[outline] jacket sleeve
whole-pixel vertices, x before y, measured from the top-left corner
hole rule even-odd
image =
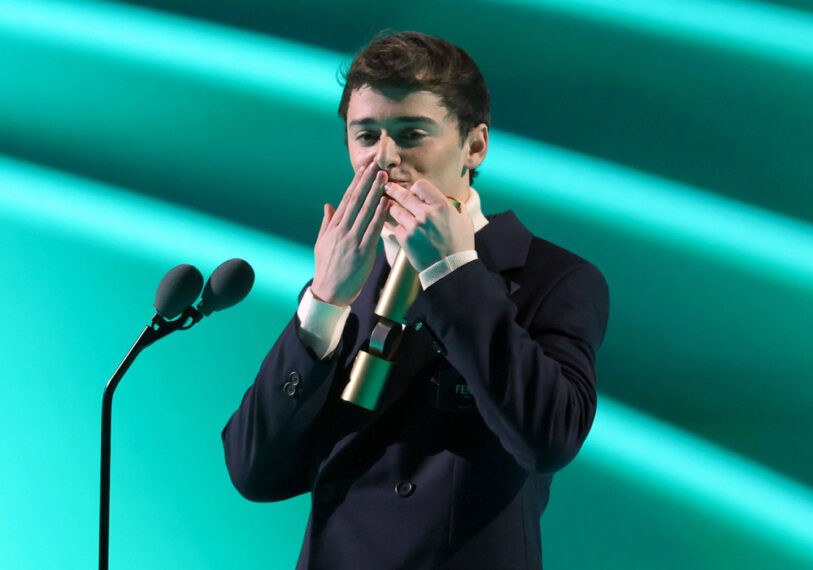
[[[320,360],[302,343],[297,334],[297,317],[294,315],[264,360],[253,384],[246,392],[239,407],[229,420],[221,434],[228,472],[235,487],[245,498],[255,501],[274,501],[288,498],[309,491],[307,451],[311,427],[326,401],[337,366],[341,344],[330,359]]]
[[[484,422],[521,466],[529,471],[551,473],[561,468],[575,457],[590,429],[596,411],[595,364],[596,353],[603,339],[608,319],[609,297],[606,283],[600,272],[589,263],[573,266],[558,276],[552,285],[527,283],[522,286],[538,287],[539,293],[528,316],[522,318],[522,326],[517,321],[517,306],[512,302],[497,275],[490,272],[479,259],[459,268],[421,293],[408,313],[409,320],[424,321],[445,348],[447,360],[465,379]]]

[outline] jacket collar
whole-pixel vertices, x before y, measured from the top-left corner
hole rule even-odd
[[[475,234],[475,247],[479,257],[489,270],[501,273],[523,266],[526,261],[533,235],[517,218],[512,210],[503,213],[487,216],[489,223]]]

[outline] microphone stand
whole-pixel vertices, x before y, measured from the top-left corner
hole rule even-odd
[[[99,542],[99,570],[107,570],[109,554],[109,521],[111,437],[112,403],[114,391],[122,378],[141,351],[163,337],[177,330],[187,330],[202,319],[203,315],[192,306],[188,306],[180,317],[169,322],[158,313],[153,317],[150,325],[145,328],[108,382],[103,393],[102,408],[100,513]]]

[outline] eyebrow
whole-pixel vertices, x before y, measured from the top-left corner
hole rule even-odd
[[[421,123],[435,125],[438,123],[434,120],[425,116],[397,116],[388,120],[397,123]],[[370,118],[365,118],[363,119],[353,120],[348,125],[348,127],[361,126],[369,126],[378,124],[377,120]]]

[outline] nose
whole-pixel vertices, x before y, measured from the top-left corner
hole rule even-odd
[[[398,145],[388,134],[381,133],[377,144],[376,153],[374,159],[381,170],[388,170],[394,166],[400,165],[400,157]]]

